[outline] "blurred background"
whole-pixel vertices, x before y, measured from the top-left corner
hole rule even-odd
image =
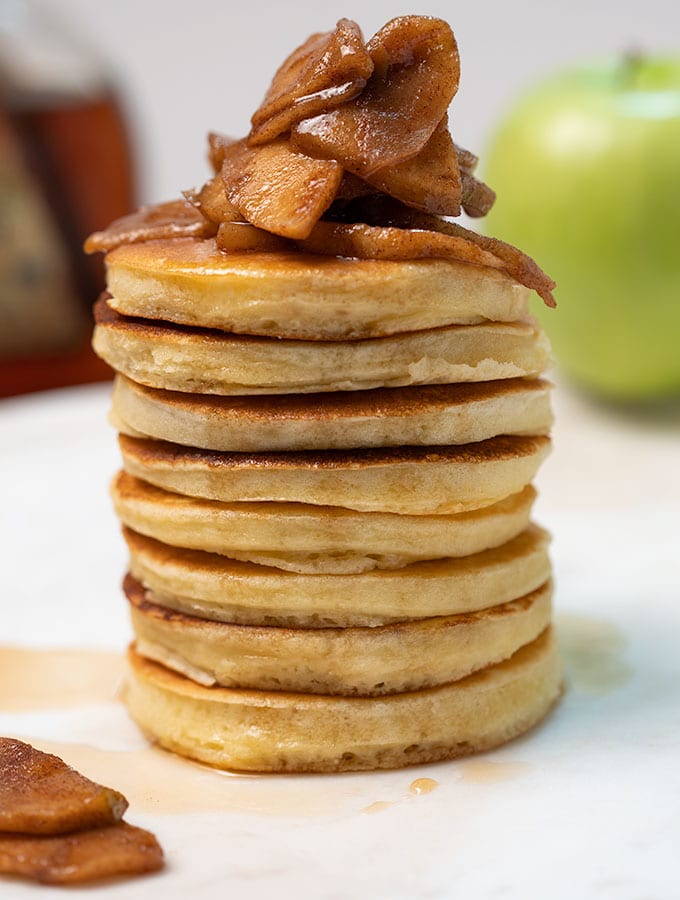
[[[203,182],[206,175],[205,136],[210,129],[243,136],[276,66],[310,32],[329,29],[340,15],[357,19],[368,37],[392,16],[407,13],[431,14],[451,21],[461,50],[461,88],[452,108],[451,127],[456,140],[482,156],[482,173],[492,140],[514,100],[554,71],[589,60],[640,54],[680,56],[680,8],[674,0],[649,0],[645,3],[583,0],[557,4],[522,1],[460,4],[347,0],[334,6],[303,0],[278,3],[255,0],[239,5],[207,0],[185,3],[156,0],[124,0],[102,4],[84,0],[0,0],[0,234],[12,236],[0,253],[0,396],[67,382],[106,378],[106,370],[89,355],[89,305],[101,287],[101,263],[80,256],[81,237],[140,202],[162,201]],[[498,219],[496,234],[514,240],[506,216]],[[6,275],[18,257],[14,282]],[[680,158],[680,133],[675,156]]]

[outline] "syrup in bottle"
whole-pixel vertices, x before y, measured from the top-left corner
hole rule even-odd
[[[24,0],[4,0],[0,5],[0,396],[110,377],[110,370],[91,353],[91,305],[105,285],[101,258],[83,256],[82,245],[87,235],[135,207],[133,170],[127,128],[118,99],[97,59]]]

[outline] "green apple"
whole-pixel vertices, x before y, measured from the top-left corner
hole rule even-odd
[[[557,310],[537,311],[551,337],[558,363],[578,382],[609,398],[636,401],[680,393],[680,61],[631,57],[557,75],[531,91],[510,112],[491,145],[484,178],[499,195],[483,229],[488,233],[509,241],[531,255],[557,282]]]

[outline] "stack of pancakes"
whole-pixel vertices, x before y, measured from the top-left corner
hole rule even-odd
[[[331,771],[394,767],[454,757],[499,745],[542,719],[560,693],[561,671],[551,627],[551,585],[546,532],[530,522],[536,471],[549,450],[550,386],[540,378],[549,354],[546,338],[526,312],[531,291],[500,270],[443,259],[400,261],[344,259],[289,252],[221,253],[212,239],[177,238],[122,245],[107,255],[108,293],[97,303],[96,351],[118,371],[111,414],[119,433],[124,468],[113,483],[113,498],[130,551],[130,571],[125,581],[136,639],[131,655],[126,702],[139,725],[164,747],[218,767],[247,771]]]

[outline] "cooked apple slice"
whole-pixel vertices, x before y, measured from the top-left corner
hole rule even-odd
[[[462,181],[462,207],[469,216],[474,218],[486,215],[492,207],[496,198],[495,192],[485,184],[475,178],[471,173],[463,172],[461,177]]]
[[[393,226],[398,230],[423,232],[458,239],[456,244],[439,243],[435,245],[444,252],[430,255],[450,256],[467,262],[476,262],[477,253],[480,249],[494,257],[496,262],[485,263],[496,268],[501,268],[523,285],[536,291],[548,306],[552,307],[556,305],[552,292],[556,285],[534,260],[517,248],[496,238],[481,235],[460,225],[429,214],[418,211],[384,195],[356,198],[344,212],[343,221],[348,223],[348,216],[353,216],[355,221],[379,227],[386,225]]]
[[[396,165],[414,156],[424,147],[443,118],[458,87],[459,75],[459,60],[456,42],[449,25],[435,17],[405,16],[391,20],[366,45],[375,66],[373,74],[360,95],[337,109],[301,121],[292,129],[291,138],[294,147],[311,156],[340,161],[346,170],[365,178],[383,167]]]
[[[322,214],[333,202],[343,174],[342,166],[337,161],[312,159],[291,149],[287,140],[281,138],[260,147],[249,147],[245,139],[226,148],[221,172],[228,198],[248,222],[255,226],[282,236],[298,239],[306,238]]]
[[[226,222],[238,221],[241,217],[237,208],[228,200],[224,183],[220,175],[216,175],[204,184],[198,192],[190,191],[184,192],[185,198],[200,210],[203,216],[211,222],[217,225]]]
[[[402,225],[393,227],[400,217],[396,207],[389,218],[393,225],[385,226],[356,223],[318,222],[307,240],[297,242],[300,248],[309,252],[353,258],[387,259],[446,258],[503,270],[518,282],[536,291],[548,307],[556,306],[552,291],[556,285],[532,259],[517,248],[497,239],[480,235],[459,225],[406,208],[406,214],[401,217]]]
[[[292,126],[303,119],[327,112],[355,97],[362,91],[373,70],[373,62],[365,46],[359,25],[350,20],[341,18],[332,32],[313,35],[290,55],[276,73],[262,104],[251,118],[252,128],[249,138],[251,146],[266,143],[289,131]]]
[[[374,226],[361,223],[352,224],[321,221],[314,228],[308,238],[297,242],[298,247],[307,252],[340,257],[385,260],[400,260],[426,258],[452,258],[496,268],[504,268],[503,263],[493,255],[465,240],[430,231],[394,227]]]
[[[128,805],[125,797],[117,791],[99,785],[72,769],[57,756],[43,752],[17,739],[1,737],[0,745],[0,832],[21,832],[43,835],[50,835],[111,824],[120,820]]]
[[[457,144],[454,144],[458,160],[459,168],[462,174],[467,174],[472,175],[477,167],[478,161],[478,157],[470,151]]]
[[[225,222],[220,225],[216,237],[216,243],[219,249],[231,253],[254,252],[270,252],[286,250],[291,248],[289,241],[277,235],[256,227],[248,223],[236,222]]]
[[[388,166],[366,177],[366,181],[381,191],[414,208],[437,215],[458,216],[461,211],[461,177],[459,171],[456,151],[448,129],[448,120],[446,115],[439,124],[423,149],[413,158],[392,166]]]
[[[208,135],[208,158],[215,174],[219,174],[224,160],[225,149],[233,144],[237,141],[218,132],[210,132]]]
[[[412,210],[391,202],[390,221],[405,228],[418,228],[427,229],[456,239],[492,255],[501,263],[501,268],[520,283],[533,290],[543,299],[545,304],[551,308],[557,306],[552,292],[556,284],[538,265],[533,259],[514,246],[494,237],[485,236],[464,227],[460,224],[446,221],[440,218]],[[463,261],[473,262],[472,258]]]
[[[115,220],[103,231],[95,232],[88,237],[84,245],[85,252],[92,253],[101,251],[107,252],[121,245],[160,239],[186,237],[209,237],[215,233],[215,226],[204,218],[199,209],[184,198],[159,204],[141,207],[135,212]]]
[[[164,863],[162,850],[155,837],[149,832],[121,821],[116,824],[75,833],[53,836],[42,836],[19,834],[0,834],[0,873],[27,876],[45,884],[76,884],[114,876],[140,874],[161,869]]]
[[[538,265],[533,259],[514,246],[495,238],[482,235],[465,228],[457,223],[445,222],[439,219],[439,231],[456,239],[464,240],[469,244],[481,249],[495,257],[503,263],[502,268],[520,283],[533,290],[541,297],[546,305],[553,308],[557,305],[552,292],[556,284]]]

